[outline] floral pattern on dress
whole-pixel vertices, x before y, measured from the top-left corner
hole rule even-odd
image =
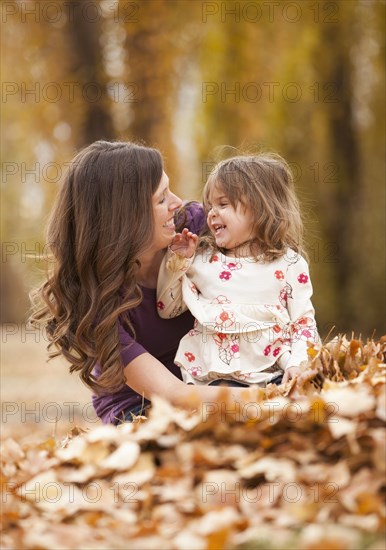
[[[290,248],[288,248],[285,254],[284,258],[286,262],[290,265],[296,264],[302,257],[299,253],[294,250]]]
[[[263,349],[263,354],[267,357],[271,356],[271,355],[275,358],[277,358],[280,354],[282,350],[281,345],[288,343],[282,338],[278,338],[271,344],[266,346],[264,350]]]
[[[194,321],[193,328],[188,333],[189,336],[195,336],[201,333],[197,330],[198,324],[198,322],[196,318]]]
[[[218,352],[220,360],[229,366],[232,360],[233,359],[239,359],[239,336],[236,334],[226,334],[220,332],[213,334],[213,340],[218,347]]]
[[[221,266],[223,270],[223,271],[220,272],[219,277],[221,280],[226,281],[230,280],[232,276],[232,271],[238,270],[242,268],[242,266],[241,262],[237,261],[232,261],[234,262],[222,262]]]
[[[232,275],[230,271],[223,271],[219,274],[219,278],[224,281],[228,281],[232,276]]]
[[[235,325],[235,316],[232,311],[228,311],[223,309],[220,314],[218,314],[215,318],[215,330],[221,332],[221,329],[228,329]]]
[[[202,368],[199,366],[193,366],[187,369],[187,371],[193,377],[197,377],[201,376],[202,372]]]
[[[295,342],[300,340],[307,341],[307,340],[316,341],[317,335],[317,331],[316,324],[314,320],[308,317],[301,317],[294,322],[290,324],[289,329],[291,336],[291,342]]]
[[[263,351],[263,353],[265,356],[269,356],[271,352],[271,345],[267,345]]]
[[[219,295],[213,299],[210,303],[213,304],[220,304],[231,303],[231,301],[224,295]]]
[[[280,292],[279,296],[279,300],[281,304],[283,307],[287,307],[288,303],[288,298],[293,298],[292,294],[293,290],[292,286],[288,283],[287,282],[285,286],[284,287]]]
[[[192,293],[193,294],[197,296],[197,298],[199,293],[197,288],[195,284],[193,283],[191,283],[190,286],[190,290]]]
[[[242,268],[242,266],[241,262],[224,262],[222,265],[223,268],[231,271],[238,270]]]
[[[306,284],[308,282],[309,278],[307,274],[305,273],[301,273],[297,278],[298,282],[302,284]]]
[[[214,334],[213,335],[213,339],[215,343],[217,346],[226,348],[227,346],[227,334],[223,333],[216,333]]]

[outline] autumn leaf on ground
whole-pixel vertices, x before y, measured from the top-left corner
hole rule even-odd
[[[9,549],[135,548],[140,550],[158,547],[178,550],[243,548],[262,549],[339,550],[380,549],[385,535],[385,406],[386,402],[385,365],[386,340],[361,342],[340,336],[328,344],[310,349],[309,360],[297,382],[253,390],[253,399],[237,408],[225,387],[221,396],[228,401],[225,408],[212,403],[200,408],[194,396],[194,411],[179,409],[160,398],[154,397],[148,419],[129,424],[100,426],[87,430],[75,428],[59,442],[51,437],[26,443],[16,435],[3,441],[1,455],[2,521],[2,547]]]

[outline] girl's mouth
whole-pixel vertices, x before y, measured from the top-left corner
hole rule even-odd
[[[224,225],[217,224],[212,226],[214,231],[214,234],[217,235],[224,229],[227,227]]]

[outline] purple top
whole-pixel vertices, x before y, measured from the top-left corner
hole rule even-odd
[[[156,289],[141,287],[143,294],[143,300],[138,306],[129,311],[130,320],[136,334],[136,340],[120,326],[119,331],[122,361],[125,366],[142,354],[148,352],[160,361],[176,376],[181,379],[180,369],[174,363],[174,358],[181,338],[192,328],[194,320],[189,310],[176,318],[168,319],[163,319],[159,317],[156,306]],[[143,397],[126,385],[119,391],[112,394],[100,396],[92,395],[93,403],[96,413],[101,419],[103,423],[116,423],[117,419],[122,418],[122,411],[131,409],[143,403]],[[183,227],[187,227],[192,232],[199,233],[205,222],[205,215],[201,204],[194,202],[186,204],[185,210],[186,220],[176,218],[178,222],[184,221]],[[100,372],[99,365],[95,365],[95,373]],[[149,403],[146,399],[145,405]]]

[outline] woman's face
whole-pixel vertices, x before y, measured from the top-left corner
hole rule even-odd
[[[172,239],[175,235],[174,214],[177,209],[181,207],[182,203],[182,200],[169,190],[169,179],[164,171],[159,185],[153,196],[154,233],[153,246],[158,249],[162,249],[166,247],[171,243]]]

